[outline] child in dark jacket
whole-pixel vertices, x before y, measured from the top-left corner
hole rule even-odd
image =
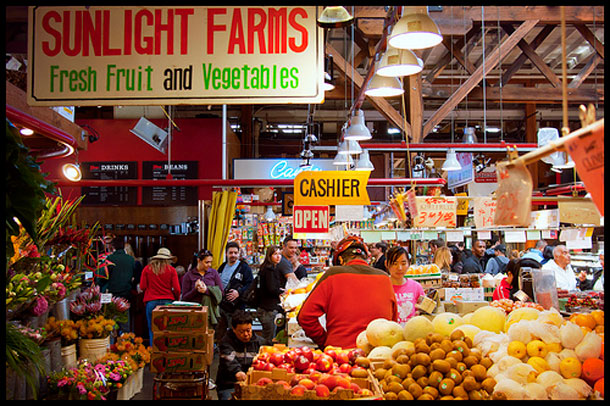
[[[227,330],[220,343],[219,352],[219,364],[216,382],[217,386],[219,400],[229,400],[235,389],[235,384],[246,379],[246,374],[260,348],[264,343],[261,337],[252,333],[252,316],[244,310],[237,310],[232,314],[231,321],[231,328]]]

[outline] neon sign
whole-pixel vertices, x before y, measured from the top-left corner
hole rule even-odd
[[[269,175],[271,179],[293,179],[300,173],[307,170],[312,171],[321,171],[322,169],[314,165],[309,168],[296,168],[290,167],[287,161],[281,160],[274,165],[271,169]]]

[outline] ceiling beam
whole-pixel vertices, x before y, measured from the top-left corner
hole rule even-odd
[[[502,82],[505,86],[511,79],[514,74],[521,68],[527,59],[526,53],[521,53],[509,68],[505,72],[502,78]],[[529,45],[532,50],[534,50],[548,37],[555,27],[554,25],[545,25],[539,33]]]
[[[563,97],[561,88],[539,88],[541,87],[532,88],[513,86],[504,86],[501,91],[499,88],[486,88],[485,99],[489,101],[508,103],[539,103],[558,104],[562,103]],[[568,89],[568,100],[570,104],[579,103],[603,101],[604,99],[603,86],[598,89],[580,89],[572,88]],[[469,95],[469,100],[478,100],[482,99],[482,89],[478,88],[473,90]]]
[[[592,54],[589,59],[589,60],[579,73],[572,80],[568,85],[568,88],[578,88],[586,79],[603,59],[597,54]]]
[[[582,23],[577,23],[579,24],[574,24],[575,27],[587,41],[595,50],[600,57],[604,60],[604,44],[599,41],[592,31]],[[602,23],[603,25],[603,20]]]
[[[446,51],[429,73],[424,80],[431,84],[440,74],[451,62],[453,58],[449,49],[446,50]],[[481,34],[480,25],[475,25],[465,34],[466,40],[462,37],[459,38],[454,45],[454,48],[461,49],[464,47],[464,42],[466,42],[466,45],[473,41],[477,41]]]
[[[456,91],[436,112],[424,125],[423,136],[425,138],[439,122],[443,120],[484,77],[499,63],[500,55],[507,55],[517,44],[526,35],[535,27],[539,20],[535,19],[525,21],[502,43],[487,57],[485,63],[479,66],[473,75],[462,84]]]

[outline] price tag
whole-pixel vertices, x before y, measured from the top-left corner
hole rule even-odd
[[[499,185],[496,191],[497,203],[494,218],[495,225],[523,226],[526,227],[531,223],[531,201],[533,186],[533,182],[530,174],[526,167],[521,162],[510,166],[501,162],[497,167],[497,172],[499,181]]]
[[[446,241],[449,242],[463,242],[464,240],[464,234],[463,230],[447,230],[445,233]]]
[[[487,230],[480,230],[482,231],[477,231],[477,238],[481,240],[491,240],[491,231]]]
[[[111,303],[112,299],[112,294],[110,293],[102,293],[100,297],[101,297],[101,301],[100,299],[101,304],[104,304]]]
[[[474,200],[474,206],[473,211],[474,217],[474,221],[476,228],[488,228],[494,226],[494,220],[496,208],[496,200],[494,200],[490,197],[479,197]]]
[[[89,280],[93,279],[93,272],[91,271],[87,271],[84,273],[85,279],[85,280]]]
[[[415,216],[414,227],[439,227],[456,228],[456,219],[457,197],[452,197],[420,196],[416,197],[417,217]]]

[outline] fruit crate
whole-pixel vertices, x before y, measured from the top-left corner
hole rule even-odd
[[[159,374],[153,378],[153,400],[205,400],[209,399],[209,388],[208,390],[209,377],[207,371],[192,373],[163,373]]]
[[[164,306],[158,306],[153,310],[151,319],[153,333],[159,331],[184,331],[193,332],[197,331],[203,333],[207,332],[208,314],[208,310],[207,306],[180,306],[166,305]]]
[[[184,351],[188,352],[197,351],[202,351],[208,353],[212,353],[213,349],[214,335],[214,330],[209,330],[205,332],[198,331],[194,332],[190,332],[186,331],[182,332],[177,332],[161,331],[153,332],[153,352],[180,352]]]

